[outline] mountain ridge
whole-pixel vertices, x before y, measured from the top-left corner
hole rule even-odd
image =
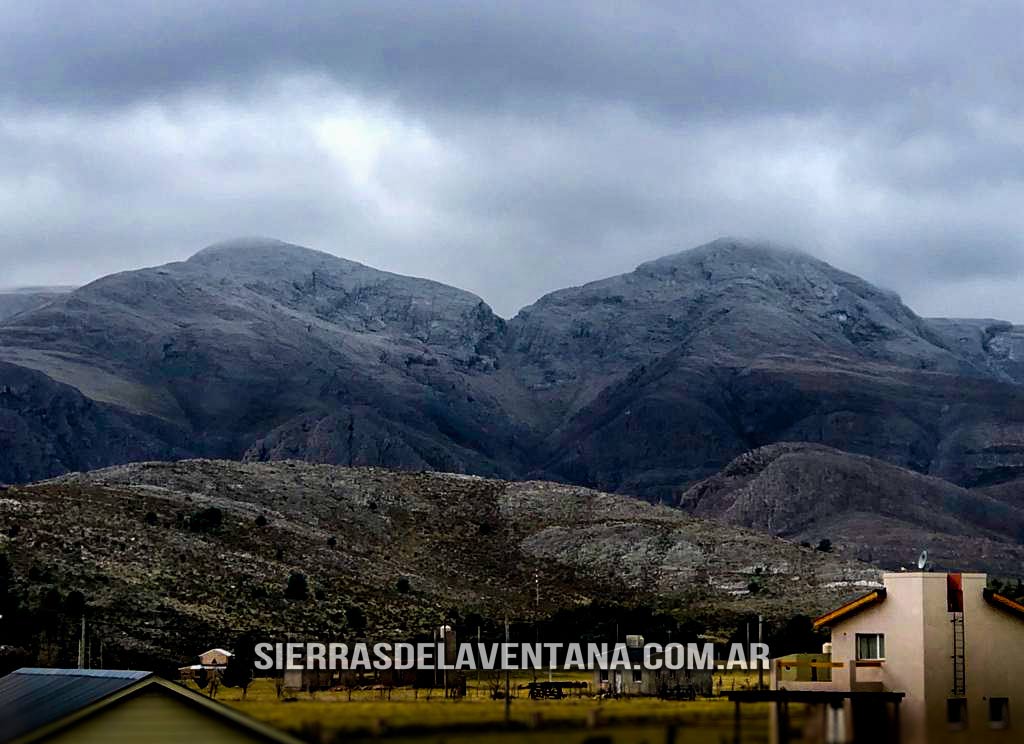
[[[1010,485],[1024,475],[1024,332],[1006,321],[922,319],[893,294],[799,251],[727,238],[641,264],[632,272],[550,293],[505,321],[477,296],[436,282],[398,275],[281,241],[247,238],[211,245],[184,261],[110,276],[0,322],[0,386],[18,370],[32,370],[32,395],[21,381],[0,398],[0,443],[18,456],[0,459],[0,481],[33,481],[67,471],[156,458],[209,457],[260,462],[296,458],[331,464],[469,473],[502,479],[558,481],[669,502],[751,450],[783,442],[801,442],[872,458],[873,468],[902,467],[965,489]],[[40,394],[74,412],[66,422],[37,401]]]

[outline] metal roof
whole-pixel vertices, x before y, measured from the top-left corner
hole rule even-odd
[[[45,741],[55,732],[63,730],[109,706],[129,700],[144,690],[169,694],[248,733],[252,740],[276,744],[302,744],[294,736],[257,721],[229,707],[198,694],[180,685],[163,680],[151,672],[129,671],[22,668],[0,679],[0,744]]]
[[[211,653],[215,652],[220,653],[227,656],[233,656],[234,654],[227,650],[220,648],[212,648],[198,655],[200,656]]]
[[[132,671],[23,668],[0,678],[0,742],[8,742],[40,727],[49,724],[151,676],[152,672]]]

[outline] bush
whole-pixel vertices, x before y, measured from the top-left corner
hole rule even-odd
[[[409,579],[405,577],[400,577],[397,582],[396,587],[397,591],[402,594],[408,594],[411,590],[411,585]]]
[[[816,549],[821,552],[825,552],[828,553],[832,552],[833,547],[831,541],[828,539],[822,539],[818,544]]]
[[[147,525],[152,526],[157,526],[159,522],[158,516],[155,512],[149,511],[145,516],[144,520]]]
[[[361,635],[365,630],[367,626],[366,618],[364,612],[357,606],[351,606],[346,609],[346,622],[348,626],[354,632]]]
[[[327,541],[327,545],[330,547],[336,547],[337,545],[337,538],[333,536],[330,536]]]
[[[306,600],[309,596],[308,582],[306,576],[302,573],[298,572],[294,572],[290,574],[285,592],[286,599],[293,600]]]
[[[256,527],[264,527],[268,524],[268,520],[265,516],[261,514],[256,517],[255,522]]]
[[[188,526],[191,531],[196,532],[211,532],[220,528],[223,522],[223,513],[219,508],[213,507],[210,507],[194,512],[188,517]]]

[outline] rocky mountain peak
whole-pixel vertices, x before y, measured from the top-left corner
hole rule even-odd
[[[207,246],[190,257],[184,264],[189,268],[200,268],[204,272],[213,272],[218,275],[257,276],[267,280],[284,275],[290,276],[316,270],[349,273],[357,271],[368,274],[387,274],[366,266],[323,251],[319,251],[275,239],[262,237],[240,237]]]
[[[828,265],[800,250],[764,240],[738,237],[722,237],[705,244],[666,255],[639,265],[636,270],[639,273],[655,273],[661,271],[668,271],[686,265],[731,265],[749,268],[768,267],[776,268],[803,263],[811,263],[826,266]]]

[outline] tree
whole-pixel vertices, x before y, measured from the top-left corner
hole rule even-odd
[[[833,547],[831,541],[828,539],[822,539],[818,544],[816,549],[821,552],[829,553],[832,552]]]
[[[240,687],[242,691],[242,699],[246,698],[247,690],[253,679],[255,660],[255,646],[258,641],[256,634],[251,632],[243,635],[236,640],[233,654],[229,659],[222,680],[223,684],[228,687]]]
[[[256,517],[255,522],[256,527],[265,527],[268,523],[266,516],[261,514]]]
[[[411,585],[409,579],[406,577],[400,577],[397,582],[396,587],[397,591],[402,594],[408,594],[411,590]]]
[[[64,608],[66,617],[70,620],[74,621],[79,620],[85,613],[86,600],[84,594],[77,590],[73,590],[67,596],[64,601]]]
[[[157,526],[159,522],[158,516],[154,511],[149,511],[145,516],[144,520],[147,525],[152,526]]]
[[[209,697],[212,699],[216,698],[221,682],[221,672],[211,670],[209,677]]]
[[[34,625],[30,614],[22,611],[22,598],[15,581],[13,567],[6,552],[0,552],[0,639],[4,640],[0,648],[0,675],[6,674],[21,666],[32,666],[34,661],[26,650],[20,647],[21,643],[26,645],[37,636],[38,630]]]
[[[309,596],[308,582],[306,576],[300,572],[292,572],[289,577],[287,586],[285,592],[285,598],[291,600],[306,600]]]
[[[346,618],[346,623],[351,630],[358,635],[362,635],[367,626],[367,621],[364,613],[360,607],[356,606],[350,606],[345,610]]]

